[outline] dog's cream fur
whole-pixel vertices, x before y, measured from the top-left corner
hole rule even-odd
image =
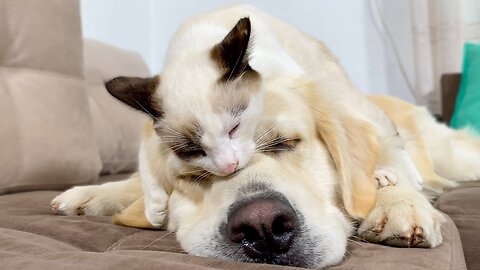
[[[207,96],[210,89],[209,83],[219,77],[218,71],[214,69],[208,55],[209,49],[220,41],[236,23],[238,19],[247,16],[251,19],[253,43],[249,64],[263,77],[263,82],[267,82],[271,77],[282,76],[290,77],[306,75],[315,79],[323,90],[321,96],[329,101],[330,106],[334,106],[339,118],[348,118],[355,122],[361,122],[362,129],[368,129],[378,137],[377,147],[367,148],[371,151],[380,153],[378,162],[374,162],[379,172],[386,171],[394,171],[401,183],[411,182],[419,188],[420,177],[403,148],[403,143],[390,119],[377,107],[372,105],[350,82],[336,60],[322,43],[306,35],[289,25],[251,6],[233,6],[190,18],[182,25],[172,39],[167,55],[166,67],[161,82],[167,85],[162,89],[168,90],[169,95],[182,95],[182,91],[176,87],[167,87],[181,81],[188,81],[188,85],[192,86],[189,92],[197,93],[192,99],[199,104],[208,104],[203,99]],[[346,166],[355,173],[343,173],[340,179],[347,189],[351,183],[360,183],[357,188],[351,188],[350,196],[344,196],[345,207],[350,214],[357,217],[364,217],[373,205],[376,186],[367,180],[370,176],[370,166],[361,169],[357,161],[361,162],[363,157],[333,156],[338,166]],[[158,202],[166,201],[165,194],[155,181],[148,181],[148,189],[159,196],[145,197],[146,201],[154,201],[158,210],[165,206]],[[152,209],[147,209],[147,217],[153,224],[158,225],[162,222]],[[183,116],[183,104],[172,104],[170,115]],[[351,140],[352,132],[342,133],[340,142]],[[144,178],[150,178],[146,172],[142,173],[144,163],[140,162],[140,172]],[[323,110],[320,106],[311,105],[316,110]],[[335,144],[330,147],[346,147],[341,144]],[[317,100],[313,95],[307,100]],[[190,70],[185,78],[185,70]],[[176,166],[172,159],[172,167]],[[182,100],[180,97],[172,100]],[[152,204],[147,202],[147,208]],[[201,73],[195,70],[204,70]],[[351,181],[353,177],[357,181]]]
[[[422,185],[437,194],[444,188],[454,185],[452,181],[480,179],[479,140],[460,132],[456,132],[436,123],[424,110],[397,100],[381,97],[371,97],[373,103],[354,88],[328,50],[320,43],[302,34],[290,26],[252,7],[241,6],[228,8],[192,18],[181,27],[173,41],[188,38],[197,26],[209,32],[210,27],[231,27],[237,19],[246,15],[250,16],[254,33],[258,58],[253,57],[251,65],[264,76],[264,110],[257,128],[257,139],[273,132],[289,138],[301,138],[294,150],[276,154],[257,152],[245,168],[228,177],[215,177],[206,181],[196,182],[174,173],[175,158],[172,152],[161,150],[161,142],[150,122],[146,125],[145,136],[140,153],[140,171],[127,180],[98,186],[76,187],[56,197],[52,203],[56,210],[66,214],[75,214],[79,210],[88,215],[110,215],[125,210],[114,218],[117,223],[138,227],[165,226],[169,230],[177,232],[177,238],[184,249],[191,254],[254,262],[248,256],[231,252],[239,248],[226,240],[222,230],[230,207],[237,202],[268,190],[282,194],[302,218],[301,234],[293,245],[290,264],[300,266],[327,266],[339,262],[345,253],[346,241],[353,231],[350,219],[363,218],[358,234],[373,242],[384,242],[391,245],[436,247],[443,241],[439,226],[444,219],[441,213],[435,210],[421,191]],[[144,184],[145,195],[156,196],[157,208],[144,210],[141,184],[146,178],[157,185],[151,194],[152,187]],[[463,158],[456,168],[451,168],[457,156],[448,153],[458,150]],[[408,110],[394,110],[395,106],[406,106]],[[173,46],[171,50],[183,49]],[[393,121],[398,127],[398,135]]]
[[[304,233],[323,240],[316,242],[304,240],[309,246],[303,247],[305,254],[311,259],[302,266],[324,266],[336,263],[343,257],[347,238],[352,232],[348,214],[342,211],[341,193],[349,193],[348,189],[339,181],[335,163],[329,157],[336,155],[333,151],[347,151],[339,155],[353,155],[367,153],[369,146],[363,148],[364,141],[351,142],[347,141],[338,142],[347,124],[357,138],[369,133],[357,123],[337,118],[334,109],[323,99],[314,94],[318,85],[310,81],[290,83],[287,88],[281,78],[267,87],[266,109],[260,124],[259,133],[275,123],[282,134],[302,134],[302,141],[294,152],[277,155],[256,154],[250,165],[229,178],[217,178],[210,182],[194,183],[181,179],[164,182],[168,195],[168,230],[177,231],[177,237],[185,251],[196,255],[221,257],[249,261],[244,258],[233,258],[223,253],[226,244],[218,242],[218,228],[225,219],[230,205],[250,195],[241,191],[252,183],[265,183],[272,189],[285,195],[299,213],[303,215],[307,227],[316,229]],[[440,224],[444,217],[431,206],[426,197],[404,183],[400,185],[394,174],[389,176],[387,184],[380,182],[375,207],[360,225],[359,234],[370,241],[377,242],[381,241],[396,246],[408,246],[433,247],[441,244]],[[412,138],[426,146],[415,152],[409,152],[417,162],[417,155],[429,156],[432,160],[430,164],[415,163],[425,180],[424,187],[438,190],[439,184],[445,187],[443,178],[427,178],[429,172],[438,171],[442,164],[433,162],[447,158],[436,151],[430,151],[434,145],[449,141],[451,145],[442,145],[446,151],[456,151],[457,146],[469,146],[470,150],[457,153],[466,157],[480,153],[479,140],[457,131],[453,131],[435,122],[424,109],[408,104],[410,110],[394,111],[388,110],[404,102],[385,97],[372,97],[375,102],[392,114],[394,120],[405,119],[397,122],[401,133],[408,131],[408,142]],[[139,175],[135,174],[128,180],[96,186],[76,187],[54,198],[55,207],[67,214],[76,214],[79,208],[86,215],[110,215],[125,209],[121,214],[115,216],[115,221],[120,224],[138,227],[152,227],[145,217]],[[168,157],[152,150],[148,161],[159,171]],[[146,140],[144,147],[149,148],[157,139],[150,122],[145,129]],[[424,138],[419,131],[422,127],[440,129],[450,133],[437,137],[438,133],[430,133]],[[459,174],[451,180],[457,181],[480,177],[480,171],[471,171],[467,178]],[[310,105],[313,96],[317,96],[314,104],[323,106],[322,112],[315,112]],[[328,144],[340,143],[349,148],[336,150]],[[403,123],[414,122],[417,129]],[[324,132],[332,132],[331,137],[326,136]],[[471,166],[479,159],[471,159]],[[331,127],[333,122],[340,127]]]
[[[423,180],[423,186],[426,192],[434,196],[449,188],[455,187],[458,182],[480,180],[480,140],[472,135],[472,132],[465,130],[454,130],[436,122],[431,115],[425,108],[419,107],[396,98],[388,96],[371,96],[368,98],[385,111],[390,118],[394,121],[398,128],[399,133],[405,142],[405,147],[419,172]]]

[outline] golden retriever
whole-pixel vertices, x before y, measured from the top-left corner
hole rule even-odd
[[[376,195],[367,193],[363,187],[375,183],[379,188],[373,208],[362,222],[357,233],[368,240],[397,246],[420,247],[434,247],[442,243],[440,224],[443,220],[442,214],[433,208],[424,195],[409,184],[398,182],[395,175],[383,174],[384,179],[375,178],[375,139],[363,123],[342,115],[323,98],[317,82],[306,79],[286,80],[282,78],[271,82],[266,88],[265,108],[257,134],[259,149],[248,166],[228,177],[211,177],[194,181],[193,175],[184,175],[164,184],[169,195],[166,228],[176,233],[181,246],[190,254],[243,261],[311,267],[321,267],[338,263],[344,255],[348,236],[353,234],[352,217],[344,207],[346,199],[356,202],[358,197]],[[457,147],[466,147],[461,155],[478,155],[480,148],[479,140],[465,134],[451,130],[439,124],[423,109],[386,97],[372,97],[375,103],[391,112],[394,106],[408,105],[409,110],[403,110],[397,121],[400,133],[408,133],[407,148],[424,176],[426,188],[439,192],[441,188],[453,186],[453,182],[443,178],[442,174],[453,180],[471,180],[480,177],[479,160],[471,159],[471,172],[453,170],[443,167],[444,160],[451,161],[451,157],[442,154],[450,152],[458,153]],[[122,211],[115,219],[117,223],[137,227],[151,227],[144,215],[142,193],[139,176],[135,173],[130,179],[96,186],[76,187],[63,193],[53,200],[56,210],[66,214],[76,214],[79,210],[88,215],[110,215]],[[159,169],[168,159],[155,150],[158,145],[158,137],[150,124],[145,127],[145,147],[152,149],[150,160]],[[351,182],[340,181],[341,174],[354,174],[360,169],[371,175],[370,182],[358,182],[353,176]],[[443,130],[445,137],[437,132],[421,134],[417,131],[426,129]],[[356,162],[347,166],[339,162],[349,158],[357,158]],[[278,135],[287,138],[278,146]],[[442,144],[443,151],[436,151],[437,144]],[[423,143],[416,156],[417,143]],[[462,166],[470,162],[463,160]],[[365,202],[364,197],[357,202]]]
[[[146,124],[140,157],[140,171],[127,180],[95,186],[75,187],[54,198],[51,204],[55,211],[64,214],[115,215],[115,223],[138,227],[153,227],[145,214],[143,194],[151,191],[141,184],[143,179],[150,178],[161,187],[157,209],[149,209],[148,214],[155,217],[156,227],[163,226],[168,230],[174,231],[183,249],[193,255],[222,258],[246,262],[268,263],[306,267],[324,267],[338,263],[344,256],[348,237],[356,233],[351,221],[359,220],[358,234],[369,241],[397,246],[414,247],[436,247],[442,243],[440,226],[445,217],[431,205],[423,190],[427,190],[430,196],[438,195],[444,188],[454,186],[454,181],[480,179],[479,140],[465,133],[451,130],[439,124],[423,109],[387,97],[374,97],[370,100],[359,92],[346,77],[339,65],[323,44],[301,33],[287,24],[251,7],[240,6],[225,9],[196,17],[180,28],[188,32],[203,19],[232,25],[245,14],[251,17],[253,31],[260,20],[273,29],[286,52],[308,73],[294,72],[263,76],[261,84],[264,95],[264,109],[259,118],[255,136],[257,151],[243,168],[228,176],[214,176],[192,166],[187,170],[157,132],[152,122]],[[162,83],[162,74],[149,89],[149,94],[156,97],[168,90]],[[215,67],[208,57],[200,57],[215,79]],[[162,115],[162,104],[149,104]]]

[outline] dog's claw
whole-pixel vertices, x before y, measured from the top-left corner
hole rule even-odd
[[[374,176],[376,181],[377,181],[377,186],[378,188],[382,188],[388,186],[395,186],[398,180],[396,175],[392,170],[385,168],[377,168],[379,169],[375,170]]]

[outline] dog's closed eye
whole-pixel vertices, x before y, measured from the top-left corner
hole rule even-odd
[[[301,141],[301,137],[288,137],[278,134],[275,135],[270,138],[264,140],[266,141],[257,144],[257,149],[259,152],[266,153],[271,153],[278,154],[287,151],[293,151]]]

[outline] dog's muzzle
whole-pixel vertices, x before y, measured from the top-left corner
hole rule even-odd
[[[243,253],[255,261],[272,262],[277,262],[286,253],[291,249],[299,228],[299,220],[294,210],[290,204],[283,196],[275,194],[268,194],[268,196],[256,196],[245,200],[233,206],[230,211],[226,227],[227,239],[233,243],[242,245]]]

